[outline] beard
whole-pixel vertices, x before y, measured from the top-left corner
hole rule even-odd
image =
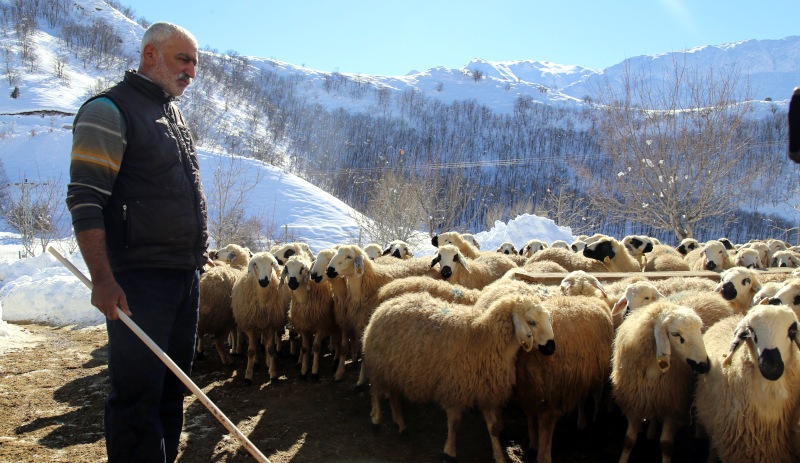
[[[175,74],[169,69],[161,52],[159,51],[156,65],[153,73],[154,75],[152,80],[162,87],[165,92],[174,97],[181,96],[192,81],[191,77],[184,73]]]

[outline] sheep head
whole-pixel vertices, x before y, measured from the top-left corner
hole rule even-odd
[[[654,334],[656,345],[656,351],[658,367],[662,372],[666,372],[670,367],[673,354],[679,358],[685,359],[692,370],[700,374],[708,373],[710,366],[701,331],[702,322],[699,316],[689,307],[674,305],[673,309],[663,312],[654,322]]]
[[[785,305],[794,310],[795,314],[800,314],[800,280],[796,279],[793,279],[786,282],[775,294],[775,295],[767,300],[769,305]]]
[[[584,256],[608,264],[615,258],[618,252],[620,252],[619,243],[615,240],[611,238],[603,238],[589,244],[584,248],[583,253]]]
[[[621,243],[628,251],[633,256],[641,256],[646,253],[651,252],[654,244],[651,238],[644,236],[630,235],[625,237],[624,237]]]
[[[725,300],[731,301],[736,299],[741,294],[753,294],[761,289],[761,285],[756,276],[751,270],[744,267],[734,267],[724,271],[720,275],[720,283],[715,287],[715,291],[721,294]]]
[[[570,272],[561,282],[560,287],[562,294],[567,295],[576,295],[595,296],[595,289],[600,291],[603,297],[608,297],[603,287],[597,278],[581,270]]]
[[[261,287],[267,287],[270,282],[281,269],[273,255],[267,252],[253,254],[248,263],[248,273],[255,277]]]
[[[681,242],[676,248],[678,252],[685,256],[695,249],[699,248],[699,243],[696,239],[692,238],[684,238]]]
[[[301,284],[306,285],[306,289],[310,289],[310,280],[309,271],[310,263],[301,256],[295,255],[289,258],[284,266],[280,280],[279,287],[283,285],[286,280],[288,280],[287,286],[293,291],[298,289]]]
[[[761,269],[763,268],[761,256],[756,248],[748,247],[746,248],[742,248],[737,251],[734,264],[739,267],[743,267],[751,269]]]
[[[381,248],[377,243],[371,243],[366,245],[363,249],[365,253],[369,259],[374,260],[378,257],[384,254]]]
[[[530,257],[537,252],[547,248],[549,246],[541,240],[537,239],[532,239],[526,243],[520,251],[520,254],[526,257]]]
[[[437,262],[440,267],[440,274],[444,280],[448,280],[459,272],[458,267],[462,268],[468,273],[471,271],[467,262],[467,260],[456,246],[452,245],[441,245],[433,261],[431,267],[435,266]]]
[[[747,344],[751,353],[751,358],[754,363],[757,359],[760,375],[770,381],[776,381],[782,377],[784,370],[784,360],[798,354],[791,351],[796,347],[800,350],[800,335],[798,335],[798,320],[796,314],[789,307],[782,305],[759,305],[750,310],[747,314],[738,324],[734,333],[730,349],[722,363],[724,367],[729,366],[735,353],[743,344]]]
[[[724,270],[724,263],[728,256],[728,251],[725,247],[724,244],[717,240],[710,240],[702,247],[701,252],[703,256],[704,262],[703,268],[706,270],[720,272]]]
[[[509,242],[504,242],[497,248],[496,252],[508,255],[513,254],[518,254],[518,252],[513,243]]]
[[[618,314],[624,310],[626,311],[626,315],[632,311],[658,300],[666,298],[652,283],[645,281],[632,283],[628,285],[623,296],[617,301],[612,309],[612,316]]]
[[[552,355],[555,350],[555,344],[550,312],[542,306],[538,298],[530,295],[510,294],[493,302],[487,311],[492,311],[494,306],[511,305],[511,315],[516,339],[520,346],[527,352],[531,351],[535,344],[542,355]]]
[[[319,251],[310,271],[310,278],[314,280],[317,283],[321,283],[326,274],[327,268],[330,262],[331,258],[335,255],[336,251],[332,249],[328,249]]]
[[[334,278],[338,276],[350,277],[351,276],[359,276],[363,274],[365,266],[365,262],[368,258],[362,249],[356,245],[347,245],[339,248],[331,259],[326,270],[326,275],[330,278]]]

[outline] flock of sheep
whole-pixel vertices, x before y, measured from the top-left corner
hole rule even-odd
[[[247,339],[246,382],[252,382],[262,345],[270,380],[277,378],[276,355],[288,333],[291,353],[297,355],[301,377],[319,378],[319,357],[329,348],[336,359],[335,382],[343,379],[346,366],[360,366],[356,389],[370,385],[372,425],[381,425],[381,401],[387,397],[393,422],[404,432],[403,401],[439,404],[447,414],[448,431],[443,455],[456,458],[456,435],[462,412],[475,406],[484,416],[495,462],[506,461],[500,439],[502,410],[514,396],[528,418],[529,447],[539,463],[551,462],[552,438],[559,418],[577,409],[579,429],[602,408],[618,408],[628,420],[619,462],[627,462],[644,422],[649,437],[660,437],[662,462],[671,462],[675,433],[691,422],[709,441],[710,462],[800,461],[800,336],[797,332],[800,313],[800,279],[793,270],[767,270],[772,267],[800,267],[799,251],[776,239],[734,245],[724,238],[701,243],[689,238],[672,248],[646,236],[629,236],[620,241],[606,235],[583,236],[573,243],[530,240],[519,249],[507,242],[494,251],[482,251],[473,236],[449,231],[433,237],[434,257],[415,257],[405,242],[395,241],[385,246],[342,245],[313,254],[306,244],[290,243],[254,254],[235,244],[217,250],[201,278],[198,355],[202,354],[202,335],[212,335],[222,363],[232,363],[226,340],[231,339],[231,352],[240,353]]]

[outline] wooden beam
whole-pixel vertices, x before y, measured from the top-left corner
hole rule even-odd
[[[664,271],[660,272],[586,272],[595,277],[600,281],[616,281],[633,276],[641,276],[651,280],[656,280],[674,277],[692,277],[707,278],[715,280],[719,280],[720,273],[709,271]],[[533,283],[554,284],[558,283],[566,277],[569,273],[528,272],[520,270],[513,275],[518,279]],[[790,268],[771,268],[763,270],[755,270],[757,273],[770,274],[776,273],[789,275],[794,269]]]

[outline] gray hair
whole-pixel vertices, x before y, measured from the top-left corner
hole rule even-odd
[[[158,22],[153,24],[146,30],[142,40],[140,52],[143,54],[144,48],[148,45],[158,46],[176,35],[192,42],[197,48],[197,41],[193,35],[187,30],[174,24],[165,22]]]

